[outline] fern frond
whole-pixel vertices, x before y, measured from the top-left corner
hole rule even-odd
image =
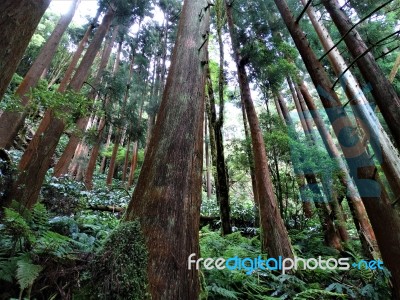
[[[22,290],[32,285],[35,280],[36,280],[43,268],[42,266],[33,264],[31,260],[28,257],[24,256],[17,262],[17,272],[16,276],[19,284]]]

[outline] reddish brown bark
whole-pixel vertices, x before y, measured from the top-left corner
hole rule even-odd
[[[326,110],[349,167],[350,174],[354,179],[369,217],[377,239],[384,263],[391,272],[393,280],[394,291],[395,295],[400,295],[400,262],[398,258],[400,254],[400,220],[399,216],[392,206],[386,192],[384,187],[380,181],[376,167],[371,162],[373,161],[366,151],[365,146],[358,141],[351,147],[346,147],[347,143],[354,140],[353,132],[346,129],[352,128],[352,124],[345,112],[336,93],[331,89],[332,84],[315,54],[310,47],[306,36],[300,28],[287,5],[286,1],[282,0],[274,0],[301,55],[314,84],[318,89],[320,98],[323,105]]]
[[[54,176],[59,177],[68,173],[68,168],[73,157],[75,152],[76,148],[81,140],[81,137],[77,134],[73,133],[70,138],[68,143],[62,155],[54,168]],[[102,56],[97,73],[96,77],[92,85],[93,88],[91,92],[88,97],[90,99],[95,99],[104,71],[106,68],[111,54],[112,48],[118,32],[118,26],[115,26],[113,33],[111,37],[106,44],[103,51]],[[90,117],[80,117],[76,123],[77,131],[84,132],[87,126]]]
[[[12,0],[2,0],[0,6],[0,26],[1,30],[0,37],[0,101],[1,101],[22,57],[41,18],[49,5],[50,0],[39,0],[35,1],[29,0],[22,0],[18,1]]]
[[[315,104],[312,97],[303,81],[302,80],[299,87],[306,105],[315,123],[325,145],[331,157],[335,158],[341,171],[339,177],[341,182],[347,193],[346,198],[348,199],[349,205],[353,208],[355,219],[355,223],[360,223],[360,232],[359,230],[360,240],[365,239],[370,248],[376,253],[379,253],[379,249],[376,242],[376,238],[360,196],[350,176],[346,165],[342,158],[338,149],[330,133],[318,111],[318,109]],[[365,253],[369,253],[369,249],[365,249]]]
[[[289,114],[283,98],[281,94],[280,93],[276,93],[273,98],[274,98],[275,105],[277,109],[278,113],[281,117],[283,122],[287,125],[288,125],[286,119],[288,118]],[[300,195],[301,201],[302,199],[302,204],[303,212],[306,218],[311,218],[313,215],[313,211],[312,202],[303,195],[305,194],[301,192]],[[295,169],[296,177],[296,182],[298,186],[300,191],[301,191],[305,190],[306,186],[306,181],[303,172],[299,172],[299,170]]]
[[[347,65],[339,50],[336,48],[328,53],[328,58],[336,75],[341,77],[340,82],[345,92],[359,124],[366,126],[367,130],[363,130],[379,161],[381,157],[381,165],[389,184],[390,184],[393,194],[397,195],[400,194],[400,159],[399,154],[385,130],[380,123],[369,103],[356,79],[349,69],[345,74],[341,74],[347,69]],[[328,31],[317,17],[312,5],[306,10],[322,44],[325,51],[329,51],[335,45]],[[305,4],[306,0],[301,0]]]
[[[117,162],[117,156],[120,144],[121,136],[121,134],[119,130],[118,131],[116,135],[115,142],[113,148],[112,154],[110,158],[109,170],[108,171],[106,182],[106,183],[109,187],[111,185],[113,180]]]
[[[331,207],[326,201],[325,196],[319,187],[317,178],[313,172],[305,168],[300,169],[294,162],[294,168],[297,179],[297,181],[301,184],[299,185],[302,201],[308,203],[314,202],[324,235],[325,244],[337,250],[342,250],[341,239],[340,235],[331,217]],[[278,98],[284,116],[287,124],[288,124],[291,135],[296,141],[300,141],[298,135],[295,131],[295,125],[290,115],[286,104],[281,94]],[[313,194],[313,199],[308,199],[304,194],[304,190],[308,187]],[[301,124],[306,127],[302,129],[309,131],[305,121]],[[297,101],[294,93],[293,98]],[[303,163],[302,158],[299,163]],[[303,117],[299,114],[301,119]],[[308,186],[304,183],[307,182]]]
[[[131,140],[129,135],[128,137],[126,149],[122,174],[122,182],[125,182],[127,177],[127,172],[129,161],[130,152]]]
[[[100,8],[99,8],[95,17],[93,21],[88,27],[76,50],[68,67],[64,74],[64,76],[60,84],[59,89],[64,91],[67,87],[70,81],[83,52],[91,34],[94,28],[96,27],[99,16],[101,11]]]
[[[137,165],[138,148],[138,143],[137,140],[134,144],[132,157],[130,166],[130,170],[129,175],[128,182],[127,186],[128,188],[132,186]]]
[[[209,28],[209,17],[210,7],[206,0],[186,0],[183,4],[174,52],[158,116],[147,151],[143,167],[134,193],[126,214],[126,220],[139,219],[145,237],[149,254],[148,272],[149,282],[149,290],[153,299],[198,299],[200,289],[198,271],[194,268],[188,269],[187,259],[193,252],[199,256],[199,227],[202,181],[204,101],[205,91],[205,70],[207,43],[206,39]]]
[[[251,96],[249,84],[246,70],[240,55],[240,45],[236,38],[232,13],[232,4],[225,0],[228,23],[237,70],[240,89],[242,98],[244,103],[252,139],[256,184],[258,192],[259,203],[260,221],[262,232],[262,250],[267,251],[270,257],[293,257],[293,254],[290,242],[283,220],[282,220],[277,202],[273,189],[272,181],[268,167],[268,162],[262,133],[260,128],[256,111]]]
[[[19,175],[14,185],[9,197],[6,202],[8,205],[13,199],[30,208],[36,203],[45,175],[50,165],[51,160],[61,136],[65,128],[64,121],[56,117],[52,111],[48,110],[38,129],[23,155],[19,165]],[[70,83],[69,88],[74,91],[79,91],[87,77],[92,63],[101,45],[103,39],[115,15],[114,11],[110,9],[104,17],[101,25],[98,29],[78,69]]]
[[[337,194],[334,190],[332,184],[334,183],[327,181],[324,177],[321,181],[323,188],[325,194],[330,206],[334,213],[334,217],[337,221],[336,223],[332,223],[337,230],[340,235],[340,237],[343,242],[347,242],[349,239],[349,235],[346,228],[346,223],[343,212],[340,207],[339,202],[338,204]],[[305,135],[308,136],[309,140],[312,143],[309,145],[315,146],[316,138],[313,132],[313,127],[310,118],[305,117],[305,112],[303,108],[302,103],[304,103],[304,99],[298,87],[294,85],[291,79],[289,77],[289,86],[291,86],[294,101]]]
[[[30,99],[27,93],[36,86],[43,72],[50,66],[52,59],[55,54],[62,37],[69,25],[81,0],[74,0],[69,11],[61,17],[55,28],[47,41],[42,48],[39,54],[16,91],[16,95],[21,98],[21,104],[24,108],[28,104]],[[0,118],[0,148],[5,148],[7,149],[12,146],[13,142],[24,123],[26,115],[26,113],[10,112],[5,111]]]
[[[87,189],[90,190],[93,188],[93,176],[96,166],[96,164],[100,149],[105,125],[105,120],[106,119],[102,118],[99,123],[97,139],[92,149],[89,160],[86,170],[84,178],[84,183]]]

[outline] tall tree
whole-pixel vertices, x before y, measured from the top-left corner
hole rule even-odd
[[[42,48],[38,56],[16,91],[16,95],[21,98],[21,104],[24,108],[29,102],[29,97],[27,94],[30,90],[36,86],[43,72],[49,67],[63,35],[70,23],[81,0],[74,0],[68,12],[61,17],[54,30]],[[7,148],[11,147],[13,142],[23,124],[27,113],[9,112],[5,111],[0,117],[0,148]]]
[[[358,226],[358,231],[361,241],[365,241],[367,243],[363,243],[364,249],[364,253],[370,257],[371,257],[369,247],[376,253],[379,253],[379,249],[376,243],[375,233],[374,233],[369,221],[365,208],[357,189],[348,171],[346,164],[341,155],[339,150],[336,145],[312,98],[312,97],[303,81],[301,81],[299,85],[300,90],[303,96],[303,100],[315,123],[325,146],[330,156],[335,159],[340,170],[339,178],[343,186],[347,192],[346,198],[347,197],[349,205],[354,216],[356,228]]]
[[[0,67],[1,71],[0,80],[0,100],[2,99],[23,55],[38,24],[41,18],[49,5],[51,0],[23,0],[19,1],[9,0],[3,0],[0,5],[0,26],[1,30],[0,39]]]
[[[337,94],[331,89],[332,85],[322,65],[310,47],[306,35],[300,28],[289,8],[285,0],[274,0],[285,23],[299,51],[314,84],[318,89],[320,98],[323,105],[333,126],[334,131],[339,140],[339,143],[349,167],[350,174],[353,178],[359,191],[374,230],[383,259],[386,265],[392,274],[395,294],[398,295],[400,291],[400,269],[398,257],[400,256],[400,237],[397,232],[400,232],[400,220],[399,216],[392,206],[384,187],[381,182],[376,168],[371,157],[367,152],[365,147],[351,129],[352,124],[341,104]],[[347,147],[351,143],[352,147]]]
[[[48,109],[38,129],[23,155],[18,166],[19,170],[19,175],[13,186],[12,191],[6,201],[6,205],[15,200],[19,202],[27,208],[31,208],[36,202],[44,179],[57,145],[66,125],[64,121],[56,116],[54,111]],[[91,66],[100,47],[104,37],[108,30],[115,15],[115,11],[111,8],[109,8],[103,19],[102,23],[97,30],[96,33],[77,70],[69,85],[69,89],[76,92],[80,90],[89,73]]]
[[[182,9],[176,42],[159,112],[135,191],[126,213],[126,220],[139,219],[145,238],[149,254],[148,272],[150,293],[153,299],[197,299],[199,295],[199,273],[193,268],[189,269],[186,263],[190,254],[195,253],[199,256],[199,227],[202,181],[203,132],[206,59],[210,6],[207,0],[186,0]]]
[[[91,85],[92,89],[88,96],[89,99],[95,99],[104,73],[110,58],[111,53],[114,42],[118,33],[119,26],[114,26],[113,32],[111,36],[105,43],[104,48],[99,66],[97,72],[95,79]],[[69,166],[75,151],[78,145],[81,140],[79,134],[73,133],[70,138],[68,143],[64,150],[64,151],[54,168],[54,176],[59,177],[68,173],[68,168]],[[76,123],[78,131],[84,131],[86,127],[90,117],[80,117]]]
[[[229,187],[229,182],[225,160],[222,131],[223,119],[223,104],[221,104],[224,100],[220,98],[220,111],[218,119],[216,115],[214,91],[210,73],[210,69],[208,66],[207,71],[207,83],[208,99],[207,108],[209,120],[212,159],[212,163],[214,168],[214,176],[215,180],[217,201],[220,208],[220,213],[222,229],[223,234],[228,234],[232,233],[232,229],[230,219]]]
[[[331,64],[336,75],[341,77],[340,81],[355,114],[361,124],[365,124],[368,131],[374,133],[370,135],[370,143],[377,157],[382,157],[382,168],[391,187],[394,194],[400,194],[400,158],[397,150],[379,121],[375,113],[371,107],[360,86],[350,70],[346,72],[347,65],[339,50],[334,45],[334,43],[329,33],[325,27],[315,14],[314,8],[310,5],[306,11],[317,33],[319,39],[325,51],[329,52],[328,57]],[[305,6],[307,0],[301,0]]]
[[[381,70],[370,51],[371,49],[367,46],[358,32],[354,27],[350,19],[341,8],[338,0],[325,0],[321,1],[331,16],[333,21],[341,34],[350,52],[355,60],[360,71],[366,82],[372,85],[372,94],[385,119],[388,126],[393,136],[398,149],[400,149],[400,99],[387,77]]]
[[[331,208],[327,201],[325,196],[319,187],[318,180],[313,170],[312,170],[304,165],[304,159],[300,156],[299,161],[300,168],[295,161],[294,163],[295,172],[298,176],[298,180],[301,184],[305,180],[309,185],[300,184],[299,186],[303,202],[308,202],[312,201],[314,202],[324,235],[325,240],[325,244],[338,250],[343,250],[341,243],[342,241],[338,231],[331,217]],[[293,139],[298,143],[300,143],[300,139],[295,129],[295,124],[292,119],[286,104],[282,96],[278,96],[278,100],[288,127],[290,133]],[[308,197],[304,195],[304,190],[308,187],[312,194],[312,199],[308,199]],[[302,126],[305,132],[310,132],[300,112],[300,119],[303,119]]]
[[[262,230],[262,249],[268,252],[269,256],[274,257],[282,256],[283,257],[293,257],[293,254],[288,234],[280,214],[279,207],[273,190],[273,186],[270,173],[268,167],[268,162],[262,133],[260,127],[256,111],[252,100],[249,83],[245,66],[246,62],[240,54],[240,44],[236,35],[233,17],[233,1],[225,0],[227,18],[234,56],[234,60],[236,64],[241,95],[244,103],[251,134],[251,138],[253,147],[254,163],[258,199],[260,216],[260,222]]]

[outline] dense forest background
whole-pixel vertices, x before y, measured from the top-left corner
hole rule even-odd
[[[2,0],[0,10],[0,299],[400,299],[400,59],[400,1],[273,0],[100,0],[96,1]],[[284,274],[278,270],[249,269],[248,264],[237,270],[197,269],[188,267],[188,257],[192,254],[204,258],[315,258],[332,259],[349,258],[351,262],[366,261],[361,267],[344,270],[329,268],[298,269]],[[383,263],[384,268],[368,268],[367,263],[375,260]]]

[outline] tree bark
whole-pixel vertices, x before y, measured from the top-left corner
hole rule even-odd
[[[205,91],[205,70],[210,7],[206,0],[186,0],[183,5],[180,19],[175,47],[161,105],[136,188],[126,214],[126,221],[139,219],[145,237],[149,255],[148,270],[149,290],[153,299],[199,299],[199,273],[194,268],[188,269],[187,261],[190,254],[194,253],[199,257],[199,227],[202,181],[204,101]]]
[[[7,204],[11,203],[11,200],[16,200],[29,209],[36,203],[43,181],[60,138],[65,129],[65,125],[64,121],[56,117],[53,111],[48,110],[40,124],[38,129],[23,155],[19,164],[19,175],[13,187],[12,193],[7,200]],[[95,35],[79,67],[71,81],[69,88],[74,91],[79,91],[87,77],[91,66],[96,55],[101,45],[103,39],[114,17],[115,13],[112,9],[109,9]]]
[[[344,39],[347,46],[354,59],[360,58],[357,61],[357,65],[365,81],[372,86],[372,94],[374,97],[375,101],[380,109],[393,136],[398,149],[400,150],[400,99],[394,88],[376,62],[371,52],[364,54],[368,49],[368,48],[356,29],[354,28]],[[350,19],[341,8],[340,3],[336,0],[323,0],[322,3],[330,14],[332,19],[342,36],[346,34],[350,30],[353,25]]]
[[[120,144],[123,145],[124,135],[121,128],[117,128],[116,132],[115,143],[113,149],[112,155],[110,161],[109,170],[106,181],[106,185],[111,185],[115,170],[116,164],[116,160]],[[129,72],[129,79],[126,85],[125,93],[122,105],[121,113],[123,114],[129,97],[130,89],[130,81],[132,80],[134,63],[135,56],[134,49],[132,49],[132,56],[130,64]],[[118,49],[116,61],[117,63],[120,59],[120,56],[122,48],[119,45]],[[119,64],[116,63],[114,69],[114,73],[117,73]],[[125,128],[123,132],[126,132]],[[122,43],[118,44],[121,45]]]
[[[29,0],[22,0],[18,1],[12,0],[3,0],[0,5],[0,26],[1,30],[0,39],[0,67],[1,71],[0,80],[0,102],[3,97],[12,78],[17,68],[41,18],[48,7],[50,3],[50,0],[39,0],[35,1]]]
[[[398,55],[395,62],[393,67],[390,73],[389,78],[389,80],[392,84],[397,74],[400,67],[400,54],[398,54]]]
[[[209,104],[210,131],[214,131],[212,135],[214,140],[211,144],[212,161],[215,170],[214,175],[215,180],[217,201],[220,208],[221,223],[222,227],[222,232],[224,235],[232,233],[232,229],[231,225],[230,216],[229,189],[229,181],[226,166],[224,152],[223,138],[222,134],[223,114],[220,110],[218,121],[216,115],[214,92],[211,79],[210,69],[207,66],[207,85]]]
[[[42,48],[39,54],[16,91],[16,96],[21,97],[21,105],[24,107],[28,105],[30,99],[27,93],[36,86],[43,72],[49,67],[58,47],[58,46],[63,35],[71,21],[81,0],[74,0],[68,12],[60,18],[54,30],[47,41]],[[20,113],[18,112],[4,111],[0,118],[0,148],[9,149],[12,145],[14,140],[24,123],[27,113],[25,112]]]
[[[251,133],[253,149],[256,184],[258,191],[260,218],[260,222],[262,230],[262,250],[268,252],[269,257],[279,257],[279,256],[291,258],[293,254],[288,234],[280,214],[276,198],[273,189],[264,142],[257,115],[251,96],[247,73],[240,54],[240,45],[236,38],[233,19],[231,2],[225,1],[226,6],[227,18],[232,44],[234,54],[234,58],[237,68],[238,77],[241,94],[245,107]]]
[[[115,26],[112,35],[104,47],[104,49],[96,76],[92,85],[92,90],[88,96],[89,99],[95,100],[101,80],[108,63],[111,54],[112,48],[118,32],[118,26]],[[54,168],[54,176],[59,177],[68,173],[68,168],[73,157],[76,149],[79,143],[82,139],[78,134],[72,133],[68,143],[62,155]],[[85,116],[78,119],[76,123],[77,130],[84,132],[87,126],[89,119],[90,118]]]
[[[331,89],[332,84],[315,54],[310,47],[306,36],[295,22],[295,20],[285,0],[274,0],[291,35],[301,55],[314,84],[318,89],[320,98],[330,120],[349,167],[350,174],[353,178],[359,191],[374,230],[384,263],[391,272],[393,280],[395,295],[398,295],[400,290],[400,269],[398,257],[400,257],[400,237],[397,232],[400,232],[400,219],[398,215],[394,210],[391,204],[384,187],[380,181],[376,167],[372,164],[372,160],[366,151],[365,146],[356,140],[352,147],[345,146],[350,142],[354,140],[354,131],[351,130],[352,124],[345,112],[336,93]]]
[[[346,198],[348,199],[349,205],[353,208],[356,220],[360,225],[361,231],[358,232],[361,240],[366,240],[372,250],[379,255],[379,248],[378,248],[375,235],[368,218],[364,205],[356,187],[350,175],[345,162],[341,156],[339,151],[330,133],[318,111],[318,110],[304,82],[302,80],[299,87],[306,105],[315,123],[327,150],[330,156],[335,159],[341,171],[339,178],[341,183],[347,192]]]
[[[395,147],[375,114],[357,81],[350,70],[343,74],[340,81],[350,103],[356,117],[361,124],[365,124],[370,138],[370,143],[378,160],[380,160],[382,168],[394,194],[396,195],[400,194],[400,159],[398,151]],[[307,9],[308,15],[316,31],[322,45],[325,51],[329,50],[335,45],[329,33],[322,23],[317,18],[313,7],[312,6]],[[347,65],[339,50],[336,48],[328,53],[328,58],[336,75],[339,76],[347,69]],[[302,0],[304,5],[305,0]]]
[[[304,216],[307,218],[312,218],[313,214],[312,202],[303,195],[303,193],[300,193],[301,202],[302,202]],[[274,99],[275,105],[279,115],[282,119],[286,126],[288,125],[286,121],[285,114],[283,113],[283,109],[281,105],[282,102],[284,105],[284,100],[281,94],[276,92],[275,94],[274,92]],[[298,173],[300,172],[295,171],[296,175],[296,182],[298,186],[300,191],[303,191],[306,187],[306,180],[303,173]],[[287,110],[286,115],[289,115],[289,112]]]
[[[325,196],[320,189],[316,175],[310,170],[304,167],[300,169],[295,161],[293,164],[298,183],[299,182],[303,184],[300,185],[300,192],[303,202],[307,202],[309,203],[314,202],[324,235],[325,244],[337,250],[342,250],[341,238],[331,216],[331,207],[326,201]],[[295,125],[290,115],[286,103],[281,95],[278,99],[284,116],[288,125],[289,133],[295,141],[299,142],[300,140],[298,135],[295,129]],[[308,187],[314,196],[310,199],[305,196],[305,191]],[[302,124],[304,126],[305,131],[309,131],[305,122],[304,121]],[[300,164],[303,164],[303,159],[300,157]],[[308,185],[304,184],[306,180]],[[299,118],[302,118],[301,113]],[[296,95],[293,96],[294,100]]]
[[[204,123],[205,137],[205,145],[206,165],[206,183],[207,199],[211,199],[212,194],[211,171],[210,154],[209,147],[210,141],[209,143],[208,128],[207,115],[206,115]]]

